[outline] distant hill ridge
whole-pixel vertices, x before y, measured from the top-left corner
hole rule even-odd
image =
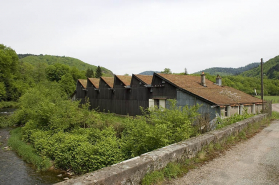
[[[254,62],[256,63],[252,63],[247,65],[243,67],[235,68],[228,68],[216,67],[210,68],[203,70],[200,71],[193,74],[201,74],[199,73],[203,72],[207,73],[211,75],[215,75],[220,74],[218,75],[224,76],[237,75],[249,70],[250,70],[259,66],[261,64]]]
[[[52,65],[56,63],[59,63],[67,65],[72,67],[76,67],[77,69],[85,71],[85,70],[90,69],[96,70],[97,66],[86,63],[78,59],[70,57],[60,56],[45,55],[23,54],[18,54],[19,60],[19,61],[24,62],[30,63],[30,64],[34,65],[38,63],[44,63],[48,65]],[[102,67],[102,71],[105,75],[106,76],[113,76],[113,73],[109,69]]]
[[[263,73],[270,79],[279,79],[279,56],[277,56],[275,57],[270,59],[266,62],[264,62],[263,67]],[[260,74],[261,70],[260,66],[257,67],[252,69],[244,72],[241,74],[242,76],[253,77],[260,77]]]
[[[160,71],[145,71],[138,74],[143,75],[153,75],[155,73],[160,73]]]

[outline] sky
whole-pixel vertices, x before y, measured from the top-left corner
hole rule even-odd
[[[279,0],[273,0],[148,0],[129,0],[123,1],[109,0],[0,0],[0,43],[10,47],[20,54],[30,53],[35,54],[43,54],[74,57],[92,65],[105,67],[111,70],[117,75],[134,74],[149,70],[162,71],[166,68],[170,68],[173,73],[184,72],[185,67],[188,73],[193,73],[210,67],[241,67],[254,62],[260,62],[261,58],[265,61],[279,55]]]

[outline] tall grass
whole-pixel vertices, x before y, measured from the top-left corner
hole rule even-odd
[[[32,146],[27,144],[21,140],[22,135],[21,132],[21,128],[17,128],[11,131],[11,135],[8,141],[8,145],[13,149],[11,150],[15,150],[19,156],[21,156],[23,160],[36,166],[38,170],[46,170],[50,168],[52,164],[51,163],[50,159],[44,156],[40,156],[36,154],[34,148],[32,148]]]
[[[9,116],[5,115],[6,116],[0,116],[0,128],[4,128],[7,127],[12,126],[12,124],[9,120]]]
[[[0,109],[5,108],[15,108],[19,107],[19,103],[18,102],[10,101],[0,101]]]
[[[272,101],[272,103],[279,103],[279,96],[264,96],[264,100],[267,101]],[[261,96],[256,96],[257,98],[261,98]]]

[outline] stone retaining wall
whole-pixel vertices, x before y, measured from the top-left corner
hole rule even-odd
[[[148,173],[153,171],[162,169],[170,162],[185,160],[186,158],[190,158],[195,157],[198,152],[206,145],[212,142],[221,142],[225,139],[231,135],[236,134],[245,128],[250,124],[260,121],[265,118],[268,114],[261,114],[233,124],[225,127],[221,129],[212,131],[199,136],[155,150],[141,155],[139,156],[99,170],[65,181],[58,183],[60,185],[67,185],[71,184],[78,185],[87,185],[91,184],[98,185],[131,185],[140,184],[141,179]]]

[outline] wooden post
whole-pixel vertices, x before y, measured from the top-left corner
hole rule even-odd
[[[261,92],[262,106],[262,113],[264,110],[264,106],[263,102],[264,102],[263,98],[264,96],[263,81],[263,58],[261,58]]]

